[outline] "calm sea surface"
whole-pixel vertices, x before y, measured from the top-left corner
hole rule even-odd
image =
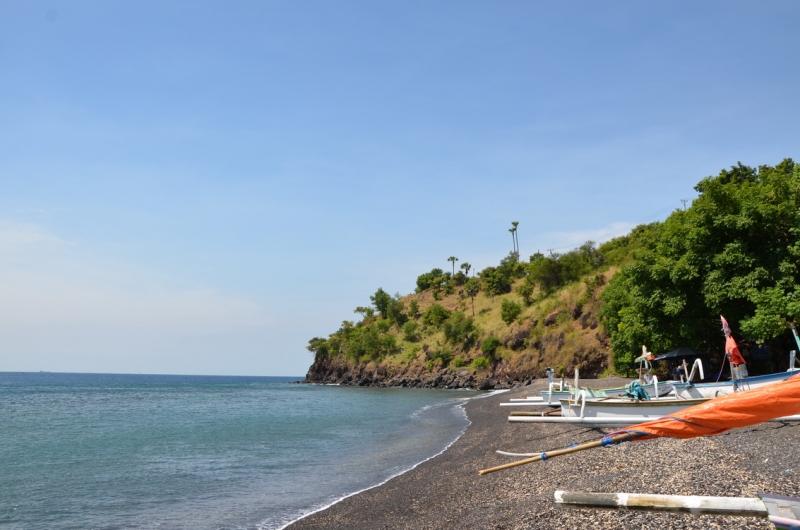
[[[0,373],[0,528],[97,529],[135,528],[194,529],[277,529],[304,514],[387,479],[442,451],[458,437],[468,423],[461,405],[476,393],[412,389],[376,389],[288,384],[298,378],[16,373]]]

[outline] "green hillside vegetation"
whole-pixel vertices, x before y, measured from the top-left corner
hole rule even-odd
[[[628,373],[643,344],[656,353],[687,345],[702,351],[719,352],[723,343],[718,315],[726,315],[742,348],[766,344],[772,353],[772,369],[792,343],[788,324],[800,318],[800,166],[787,158],[777,165],[752,168],[740,164],[701,181],[695,188],[699,195],[688,208],[674,211],[665,221],[641,226],[598,247],[590,241],[566,254],[533,254],[528,261],[519,259],[516,221],[510,229],[514,250],[496,265],[477,272],[454,256],[449,257],[450,271],[436,268],[417,277],[415,294],[393,296],[379,288],[370,299],[370,306],[355,308],[359,321],[346,321],[327,338],[313,338],[307,348],[315,354],[314,369],[340,374],[343,366],[389,378],[401,373],[417,377],[454,371],[513,383],[543,375],[545,366],[569,375],[578,367],[587,378],[613,372]]]
[[[456,258],[451,257],[451,272],[437,268],[418,276],[416,292],[405,296],[391,295],[379,288],[370,298],[371,306],[354,309],[362,318],[358,321],[344,321],[339,329],[327,338],[313,338],[307,348],[316,354],[316,361],[329,360],[352,365],[360,364],[374,370],[380,367],[389,372],[435,373],[444,368],[455,370],[466,368],[476,373],[520,373],[540,377],[545,367],[551,366],[569,374],[578,366],[586,375],[596,375],[609,366],[607,338],[598,320],[599,294],[619,267],[629,261],[652,225],[642,225],[630,233],[598,247],[591,241],[570,252],[549,255],[535,254],[527,261],[519,261],[516,248],[497,265],[470,276],[471,265],[464,263],[455,271]]]

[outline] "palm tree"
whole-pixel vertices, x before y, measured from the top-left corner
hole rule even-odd
[[[455,270],[454,272],[455,262],[459,259],[453,256],[452,256],[448,258],[449,263],[450,262],[452,262],[453,270],[453,276],[455,272]]]
[[[469,263],[465,262],[459,267],[463,270],[464,270],[465,276],[467,276],[468,278],[469,272],[472,267]]]
[[[518,257],[519,255],[519,245],[518,241],[517,228],[519,224],[519,222],[514,221],[513,223],[512,221],[513,231],[513,235],[515,239],[515,250],[517,254]]]

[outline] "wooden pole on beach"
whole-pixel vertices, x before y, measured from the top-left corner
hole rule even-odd
[[[762,500],[757,498],[666,495],[622,493],[600,493],[556,491],[554,494],[556,506],[566,508],[634,509],[635,510],[685,512],[697,514],[710,514],[763,517],[768,515],[768,510]]]
[[[546,460],[550,458],[606,445],[613,444],[630,440],[636,437],[628,432],[608,438],[604,438],[600,440],[562,449],[542,453],[533,457],[486,469],[480,470],[478,475],[483,475],[542,460]]]

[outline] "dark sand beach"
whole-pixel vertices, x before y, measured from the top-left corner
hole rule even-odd
[[[495,453],[497,449],[514,452],[537,452],[600,439],[604,431],[575,426],[507,423],[508,408],[500,409],[499,404],[513,397],[531,394],[546,386],[546,381],[470,402],[465,406],[472,425],[446,452],[383,485],[348,498],[323,511],[311,515],[292,524],[290,530],[325,529],[438,529],[461,528],[502,529],[554,528],[649,528],[672,529],[743,528],[773,528],[766,519],[739,517],[596,510],[569,510],[556,508],[552,498],[554,490],[752,497],[761,492],[800,497],[800,478],[795,453],[800,444],[800,424],[785,424],[772,422],[715,436],[690,440],[658,439],[589,450],[479,477],[478,470],[515,460]],[[625,384],[627,379],[581,380],[581,386],[604,387]]]

